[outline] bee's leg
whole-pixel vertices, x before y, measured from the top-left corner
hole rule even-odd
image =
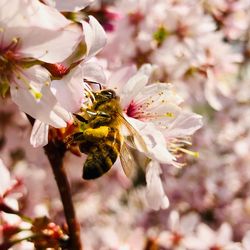
[[[94,112],[94,111],[87,110],[87,113],[92,116],[99,116],[103,117],[110,118],[110,115],[108,113],[101,111]]]
[[[92,111],[87,111],[88,114],[92,116],[92,117],[89,121],[89,125],[94,128],[106,125],[110,123],[111,119],[110,115],[108,113],[101,111],[94,112]]]
[[[74,115],[77,119],[78,120],[81,122],[82,122],[87,124],[88,122],[89,121],[85,119],[85,118],[78,114],[74,114]]]
[[[84,136],[83,132],[79,132],[75,133],[71,136],[73,141],[76,142],[81,142],[85,140],[85,136]]]
[[[84,83],[85,82],[89,84],[97,84],[98,85],[100,90],[102,90],[102,87],[100,83],[92,81],[90,81],[86,79],[84,79]]]
[[[81,142],[85,139],[82,132],[79,132],[69,135],[63,140],[64,142],[67,146],[68,147],[73,144]]]

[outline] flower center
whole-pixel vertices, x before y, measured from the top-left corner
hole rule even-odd
[[[15,63],[14,54],[12,51],[9,50],[5,52],[1,51],[0,52],[0,73],[1,77],[5,76],[8,80],[9,79],[11,70],[13,67]]]
[[[132,101],[129,105],[126,111],[126,114],[130,117],[136,118],[134,117],[136,117],[137,109],[137,105]]]
[[[221,250],[223,249],[219,246],[215,246],[217,245],[210,247],[210,249],[208,250]]]
[[[178,246],[183,238],[184,237],[180,234],[176,232],[173,232],[173,234],[171,236],[172,245],[174,246]]]
[[[14,84],[17,89],[21,86],[27,88],[30,93],[38,100],[42,98],[42,94],[33,87],[30,83],[30,81],[27,76],[24,72],[24,69],[29,67],[30,62],[26,62],[22,59],[18,53],[17,49],[20,44],[20,38],[14,36],[8,44],[4,44],[4,29],[0,27],[0,95],[5,96],[5,95],[9,89],[10,84]]]
[[[7,87],[12,79],[13,71],[14,70],[18,60],[17,59],[16,50],[19,40],[18,38],[14,37],[11,41],[7,46],[5,46],[2,44],[0,44],[0,89],[3,95],[4,93],[4,91]],[[0,34],[3,33],[3,29],[0,28]],[[2,34],[2,40],[4,35],[5,34]]]

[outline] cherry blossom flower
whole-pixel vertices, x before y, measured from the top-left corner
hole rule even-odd
[[[250,247],[250,232],[248,231],[247,230],[246,234],[245,234],[243,239],[242,240],[242,244],[245,250],[249,249]]]
[[[105,44],[106,40],[105,32],[103,29],[94,17],[90,16],[89,18],[89,22],[83,21],[82,24],[83,30],[85,34],[84,40],[86,43],[86,53],[78,55],[78,51],[64,61],[60,65],[67,68],[71,63],[78,62],[82,61],[83,62],[70,72],[65,77],[58,80],[54,80],[51,84],[51,88],[53,92],[53,96],[61,110],[65,110],[71,119],[71,113],[80,110],[81,105],[84,101],[85,95],[84,89],[86,85],[83,81],[83,79],[96,80],[103,80],[103,74],[100,67],[93,62],[91,63],[87,63],[88,60],[100,51]],[[32,132],[30,141],[33,146],[37,147],[46,145],[48,142],[48,131],[50,123],[47,122],[43,119],[37,119],[34,125]],[[67,120],[70,124],[72,119]],[[62,127],[66,127],[66,123],[65,125]]]
[[[161,170],[157,162],[176,165],[178,166],[175,155],[170,152],[171,151],[175,153],[182,150],[178,143],[173,141],[173,138],[177,139],[191,134],[201,126],[201,117],[191,113],[183,113],[179,105],[182,100],[171,88],[170,84],[159,83],[147,85],[151,69],[150,65],[145,65],[140,71],[129,79],[123,77],[124,72],[130,69],[123,70],[116,73],[114,78],[112,75],[105,85],[105,87],[114,89],[120,97],[120,101],[126,118],[140,133],[144,138],[147,146],[149,157],[154,161],[146,168],[146,178],[148,186],[147,196],[150,206],[155,209],[164,208],[168,207],[168,200],[164,193],[160,178]],[[113,79],[122,79],[119,83]]]
[[[140,141],[135,139],[131,146],[137,149],[133,151],[136,164],[142,166],[143,172],[128,178],[124,175],[119,159],[106,175],[94,181],[82,181],[79,173],[87,156],[83,154],[79,157],[67,151],[63,160],[72,188],[72,195],[81,227],[84,250],[102,249],[137,250],[155,249],[192,250],[249,250],[250,210],[250,174],[249,170],[250,130],[249,59],[250,47],[249,18],[250,10],[249,0],[139,0],[110,0],[74,0],[70,1],[58,0],[3,0],[0,5],[0,93],[7,96],[0,106],[0,156],[9,168],[11,174],[0,160],[0,202],[14,210],[30,215],[47,215],[59,222],[63,222],[63,209],[57,195],[57,191],[50,177],[49,165],[42,148],[32,148],[29,142],[30,125],[25,115],[18,111],[12,99],[27,113],[36,119],[30,140],[34,147],[46,145],[51,138],[48,133],[58,133],[59,137],[72,126],[72,113],[79,113],[88,106],[90,93],[104,88],[113,89],[120,99],[124,117],[140,135]],[[0,233],[7,229],[25,228],[18,216],[1,212]],[[20,194],[14,187],[19,182],[11,176],[20,176],[28,190],[28,195],[19,200]],[[24,242],[13,248],[24,250],[35,248],[31,242]],[[200,114],[203,116],[203,128],[193,135],[202,125]],[[122,132],[125,140],[128,132],[122,127]]]
[[[125,82],[121,81],[117,84],[112,77],[107,81],[106,87],[114,89],[120,97],[121,101],[121,105],[128,121],[136,128],[140,131],[142,135],[148,136],[148,145],[155,158],[163,163],[172,163],[175,158],[166,150],[168,146],[167,141],[171,142],[171,138],[179,138],[191,135],[195,131],[202,126],[201,116],[186,112],[183,112],[179,106],[182,100],[175,92],[170,84],[162,83],[148,84],[149,76],[151,69],[150,65],[145,65],[142,69],[128,80],[124,78]],[[160,132],[154,137],[153,130]],[[150,68],[146,71],[144,70],[148,67]],[[158,153],[160,157],[156,157]]]
[[[204,224],[200,224],[197,228],[197,240],[190,241],[192,249],[196,250],[209,250],[213,249],[224,250],[242,250],[241,244],[240,243],[236,243],[232,241],[232,230],[229,224],[225,223],[220,226],[220,227],[217,232],[214,231],[206,225]]]
[[[1,56],[1,89],[7,90],[10,86],[11,95],[13,100],[22,110],[30,115],[56,127],[64,127],[71,118],[67,111],[58,105],[56,98],[53,95],[50,88],[50,78],[49,74],[45,69],[38,65],[38,61],[50,63],[57,63],[67,58],[74,50],[81,39],[82,33],[80,29],[76,25],[69,21],[54,9],[43,4],[36,0],[23,1],[15,0],[1,2],[1,7],[0,16],[1,42],[0,46]]]
[[[196,227],[199,221],[198,215],[194,213],[190,213],[181,217],[180,216],[177,211],[172,211],[169,215],[169,222],[168,220],[169,230],[167,231],[162,231],[158,237],[157,240],[160,245],[160,246],[172,249],[188,249],[189,245],[188,246],[189,238],[189,237],[193,237],[195,230]]]
[[[79,112],[81,108],[87,100],[86,95],[86,83],[84,83],[84,79],[88,79],[91,81],[104,81],[105,77],[100,67],[94,63],[86,63],[84,61],[63,78],[60,80],[56,80],[52,81],[51,85],[54,95],[61,107],[68,111],[70,114],[75,112]],[[49,124],[43,122],[37,119],[32,129],[30,140],[31,144],[35,147],[40,147],[46,145],[48,142],[48,138]]]
[[[16,215],[18,212],[18,202],[17,200],[18,196],[18,192],[16,192],[21,185],[18,181],[11,178],[9,171],[4,164],[0,158],[0,173],[2,180],[0,184],[0,208],[1,206],[0,213],[0,221],[7,224],[11,225],[15,225],[19,223],[20,223],[20,218]],[[0,224],[0,242],[2,241],[1,236],[4,225],[2,228]]]

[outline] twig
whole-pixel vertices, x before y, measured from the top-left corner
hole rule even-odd
[[[63,165],[63,158],[66,151],[66,147],[62,142],[58,141],[50,141],[44,148],[46,154],[48,158],[52,168],[54,175],[60,194],[61,200],[63,204],[64,212],[66,219],[68,227],[69,234],[70,240],[70,250],[82,250],[82,246],[80,236],[80,227],[78,222],[76,218],[75,212],[71,195],[70,185]]]

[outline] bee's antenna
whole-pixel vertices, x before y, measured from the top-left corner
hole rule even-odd
[[[94,81],[90,81],[86,79],[84,79],[85,82],[89,84],[97,84],[99,87],[101,91],[102,89],[102,85],[99,83]]]

